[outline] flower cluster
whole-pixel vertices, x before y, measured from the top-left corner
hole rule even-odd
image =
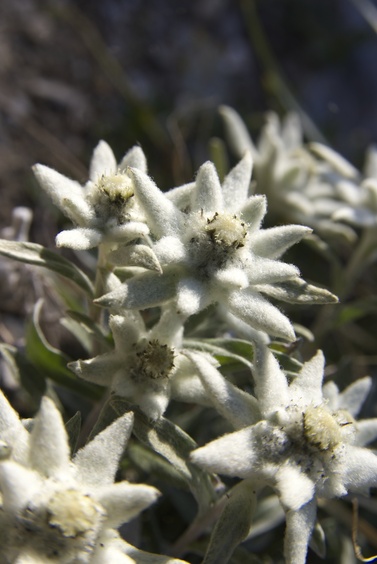
[[[290,383],[271,352],[263,344],[255,342],[255,393],[258,409],[253,410],[248,397],[241,398],[239,391],[228,385],[225,392],[224,386],[210,384],[223,378],[220,373],[213,375],[215,368],[201,359],[197,360],[201,376],[216,396],[222,413],[239,430],[217,439],[192,453],[192,460],[204,468],[224,475],[235,476],[248,480],[248,486],[251,490],[269,485],[276,491],[287,515],[287,526],[285,544],[285,561],[297,564],[305,562],[308,543],[316,520],[316,497],[330,498],[343,496],[350,492],[368,493],[369,488],[377,486],[377,456],[363,447],[377,437],[377,418],[356,422],[354,418],[358,413],[371,387],[371,379],[367,377],[358,381],[340,393],[334,383],[330,382],[322,388],[324,368],[324,358],[321,350],[309,361],[305,363],[295,379]]]
[[[257,193],[266,194],[269,202],[269,212],[274,222],[281,220],[292,221],[313,227],[316,233],[326,238],[341,238],[350,242],[355,241],[355,232],[343,221],[335,221],[333,215],[344,203],[357,197],[358,185],[361,175],[350,163],[330,148],[320,143],[304,144],[302,127],[299,115],[291,113],[281,122],[276,114],[269,113],[257,145],[255,146],[240,116],[231,108],[225,106],[221,108],[230,144],[239,157],[247,150],[251,150],[255,160],[255,188]]]
[[[2,459],[0,463],[0,489],[1,493],[0,518],[0,552],[2,560],[7,562],[52,563],[90,563],[95,564],[112,562],[127,563],[135,561],[127,555],[138,551],[120,538],[116,530],[118,526],[134,518],[141,511],[156,501],[160,494],[154,487],[129,483],[125,481],[113,483],[119,462],[132,429],[133,419],[132,413],[125,414],[99,434],[71,458],[68,439],[60,413],[49,398],[43,398],[38,415],[25,426],[2,393],[0,397],[1,409],[0,436],[2,447]],[[140,553],[146,562],[180,562],[177,560]]]
[[[44,367],[50,360],[51,374],[45,375],[45,389],[52,391],[50,379],[76,392],[100,399],[101,414],[95,405],[86,425],[94,424],[90,441],[77,451],[70,452],[71,437],[54,402],[40,392],[40,408],[34,419],[22,421],[4,396],[0,394],[0,555],[4,562],[85,564],[141,562],[168,563],[183,562],[172,557],[146,553],[125,541],[117,529],[155,502],[160,495],[156,487],[119,480],[119,465],[132,431],[135,463],[145,473],[165,475],[194,493],[200,514],[182,538],[188,543],[201,535],[221,505],[225,506],[210,540],[205,564],[228,561],[237,545],[247,537],[264,490],[272,489],[286,516],[285,557],[287,564],[304,564],[312,532],[317,526],[317,499],[340,498],[351,492],[364,494],[377,485],[377,456],[365,446],[377,438],[377,419],[355,420],[372,384],[370,377],[360,378],[340,392],[335,382],[323,382],[326,361],[321,350],[310,356],[296,334],[315,339],[309,330],[294,323],[283,307],[326,305],[315,324],[322,329],[328,319],[336,326],[330,305],[339,301],[333,292],[304,280],[296,266],[282,260],[285,253],[304,239],[317,239],[317,247],[326,254],[330,248],[319,237],[353,245],[361,228],[366,234],[348,266],[348,284],[371,257],[376,231],[376,154],[370,151],[366,178],[334,151],[316,142],[305,146],[298,116],[290,115],[282,123],[271,113],[257,145],[253,143],[240,117],[230,107],[222,110],[231,143],[240,160],[221,180],[212,161],[201,165],[193,182],[163,192],[147,173],[146,159],[140,147],[131,148],[118,165],[110,147],[102,140],[93,152],[88,181],[84,186],[41,164],[33,167],[38,182],[74,226],[57,234],[56,245],[83,251],[98,247],[98,261],[92,282],[73,262],[24,240],[0,242],[0,253],[55,271],[77,284],[90,300],[65,298],[78,309],[62,321],[88,353],[84,358],[70,358],[48,344],[34,312],[26,362],[22,363],[20,350],[3,348],[21,372],[25,366]],[[201,448],[185,431],[201,428],[200,418],[209,406],[220,415],[219,433],[205,431]],[[219,501],[225,487],[213,473],[240,479]],[[181,539],[170,554],[186,554]],[[186,402],[183,411],[176,402]]]

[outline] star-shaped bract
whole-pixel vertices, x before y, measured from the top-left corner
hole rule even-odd
[[[212,162],[205,163],[199,170],[194,186],[189,187],[190,198],[189,211],[183,211],[157,187],[149,177],[138,169],[132,169],[136,194],[146,216],[149,227],[155,239],[153,250],[162,268],[162,274],[149,272],[134,276],[119,288],[95,301],[100,305],[116,309],[143,309],[159,305],[174,299],[178,313],[187,318],[214,303],[220,304],[237,317],[256,329],[291,341],[295,338],[292,326],[286,316],[261,294],[271,295],[286,301],[300,301],[309,288],[300,278],[297,267],[278,260],[285,251],[312,230],[302,226],[285,226],[262,230],[261,223],[266,212],[266,200],[264,196],[248,196],[252,163],[250,153],[246,153],[243,159],[226,177],[222,187]],[[315,300],[310,286],[312,294],[306,301],[335,302],[335,297],[327,291],[318,290]]]
[[[0,555],[7,561],[35,564],[42,562],[65,564],[107,563],[106,555],[111,553],[114,557],[113,562],[138,562],[127,556],[131,546],[122,541],[116,532],[117,527],[133,518],[157,499],[160,493],[153,487],[141,484],[132,484],[125,481],[113,483],[120,459],[132,430],[133,414],[127,413],[115,421],[75,454],[71,460],[66,431],[60,414],[52,401],[46,397],[42,399],[40,410],[33,422],[31,432],[26,430],[5,398],[1,394],[2,416],[0,424],[0,439],[8,442],[11,451],[9,459],[0,462],[0,488],[1,496],[0,525]],[[16,432],[20,433],[22,448],[17,448]]]
[[[192,461],[209,471],[250,480],[252,487],[267,485],[275,489],[286,512],[287,526],[285,541],[286,561],[291,564],[305,563],[308,542],[316,520],[316,497],[339,497],[351,492],[368,493],[369,488],[377,485],[377,455],[363,446],[377,437],[377,419],[355,422],[354,417],[358,412],[371,386],[371,381],[368,377],[355,382],[340,394],[335,384],[327,384],[322,392],[324,358],[320,351],[309,361],[304,364],[301,371],[290,384],[270,350],[264,344],[256,343],[254,365],[255,392],[260,412],[260,420],[250,425],[245,414],[248,402],[243,401],[243,408],[238,406],[239,418],[233,409],[227,414],[227,407],[242,403],[242,397],[239,389],[235,394],[231,386],[227,386],[226,393],[227,398],[222,397],[222,412],[238,430],[213,441],[192,453]],[[210,370],[202,364],[200,373],[205,380],[211,379]],[[213,387],[213,394],[225,394],[218,385]],[[250,408],[250,421],[254,420],[257,412]]]
[[[125,243],[144,236],[148,234],[148,229],[141,216],[134,198],[133,182],[127,171],[128,167],[132,166],[146,173],[146,159],[140,147],[135,146],[126,154],[118,166],[111,148],[105,141],[101,141],[94,150],[90,166],[89,181],[83,186],[52,169],[40,164],[35,165],[33,169],[39,183],[63,213],[69,217],[75,225],[73,229],[60,232],[56,238],[56,246],[63,246],[75,249],[89,249],[95,247],[104,242]]]
[[[359,177],[359,173],[353,166],[334,150],[320,143],[304,144],[302,121],[299,115],[292,112],[287,114],[282,120],[273,112],[268,113],[258,142],[254,144],[242,119],[232,107],[222,106],[219,111],[224,120],[227,135],[230,145],[238,157],[242,156],[245,150],[251,150],[254,160],[254,192],[267,195],[269,206],[269,216],[276,224],[281,217],[286,221],[299,223],[312,227],[316,233],[326,238],[341,237],[351,242],[356,238],[355,231],[345,224],[333,220],[332,215],[342,204],[344,194],[354,191],[353,184]]]
[[[184,401],[203,401],[206,394],[200,381],[193,373],[192,363],[181,352],[183,329],[182,320],[170,306],[163,310],[159,321],[151,329],[147,330],[141,314],[135,311],[126,312],[125,315],[110,315],[110,326],[114,340],[114,350],[91,359],[73,362],[68,366],[76,375],[94,383],[104,386],[109,386],[112,393],[124,397],[139,407],[152,421],[161,416],[167,408],[171,395],[176,399]]]

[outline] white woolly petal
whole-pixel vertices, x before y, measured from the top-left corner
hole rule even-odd
[[[258,231],[250,239],[250,249],[256,254],[262,257],[266,257],[272,259],[280,258],[288,248],[300,241],[304,236],[312,232],[311,228],[299,225],[286,225]]]
[[[71,196],[80,197],[82,198],[83,192],[81,185],[76,181],[72,180],[51,168],[41,164],[37,164],[33,166],[33,171],[37,179],[41,186],[49,195],[57,205],[60,205],[63,199]]]
[[[160,343],[166,344],[175,348],[180,348],[182,345],[183,334],[184,328],[183,329],[184,320],[181,316],[177,314],[175,304],[167,304],[162,310],[160,319],[159,319],[158,323],[153,326],[149,333],[149,340],[158,339]]]
[[[191,360],[198,370],[200,377],[217,411],[232,424],[235,429],[243,428],[252,424],[260,419],[260,413],[257,400],[249,394],[244,392],[226,380],[216,368],[207,360],[203,354],[187,351],[186,354]]]
[[[115,421],[86,445],[76,453],[73,461],[75,465],[76,475],[78,481],[85,485],[89,485],[94,487],[107,485],[113,482],[118,466],[121,457],[132,430],[133,422],[133,413],[126,413]]]
[[[247,151],[241,161],[228,173],[223,182],[222,187],[224,202],[224,209],[230,213],[233,212],[238,212],[243,205],[247,200],[251,177],[252,167],[252,157],[250,151]]]
[[[166,237],[162,237],[159,241],[154,244],[153,249],[161,264],[168,264],[172,262],[176,263],[185,262],[187,255],[186,247],[177,237],[171,236]]]
[[[261,340],[267,345],[269,344],[270,340],[267,334],[252,328],[251,326],[238,318],[231,313],[223,306],[219,304],[218,307],[221,316],[227,324],[229,328],[236,335],[241,338],[246,339],[250,341],[254,341],[257,339]]]
[[[208,161],[199,168],[196,179],[196,191],[193,195],[193,211],[202,211],[205,213],[209,213],[218,212],[223,210],[223,199],[220,182],[215,168],[214,164]]]
[[[213,405],[208,396],[208,393],[201,380],[196,374],[181,374],[179,370],[174,375],[171,381],[171,396],[174,400],[201,405],[210,406]]]
[[[134,146],[125,154],[119,165],[119,170],[124,173],[128,167],[132,167],[137,169],[146,174],[147,174],[147,160],[145,155],[143,151],[140,146]]]
[[[288,404],[289,393],[288,388],[288,383],[285,375],[281,369],[277,360],[267,346],[263,342],[257,341],[254,344],[254,366],[255,392],[258,399],[260,409],[262,414],[267,417],[280,408],[285,409]]]
[[[235,110],[228,106],[222,105],[218,111],[224,120],[228,140],[233,150],[240,159],[244,154],[246,150],[250,150],[253,155],[257,152],[245,124],[239,114]]]
[[[12,459],[23,464],[25,462],[28,450],[29,434],[22,424],[16,411],[11,406],[2,391],[0,389],[0,439],[11,448],[12,455]]]
[[[0,437],[2,437],[2,433],[12,427],[17,427],[22,428],[22,424],[20,422],[19,416],[17,412],[13,408],[10,404],[1,389],[0,391]]]
[[[353,227],[348,226],[343,223],[337,223],[332,220],[321,220],[313,219],[311,223],[315,230],[324,238],[333,237],[335,236],[341,240],[342,239],[349,244],[354,244],[358,237]]]
[[[163,381],[161,383],[161,387],[150,391],[145,387],[134,397],[134,401],[147,416],[151,420],[156,420],[162,416],[166,410],[168,406],[170,398],[170,385]]]
[[[70,451],[68,442],[68,438],[61,415],[52,400],[47,397],[42,398],[39,412],[35,418],[32,431],[30,436],[29,459],[32,468],[41,474],[47,477],[64,475],[68,470],[70,459]]]
[[[377,486],[377,455],[366,448],[355,447],[349,445],[345,445],[347,450],[344,456],[343,482],[346,489],[352,492],[358,492],[366,494],[369,492],[369,488]]]
[[[98,246],[102,241],[104,237],[102,233],[96,229],[86,228],[78,228],[60,232],[56,237],[56,247],[66,247],[78,250],[87,250]]]
[[[356,416],[359,412],[363,404],[367,397],[372,385],[372,379],[367,376],[356,381],[347,387],[344,391],[339,394],[339,408],[347,410],[351,415]]]
[[[251,256],[245,265],[245,269],[250,285],[263,284],[271,284],[284,281],[299,276],[299,271],[296,266],[279,261],[265,258],[261,258],[258,256]]]
[[[107,515],[106,522],[106,526],[116,527],[131,520],[142,511],[156,501],[160,495],[159,491],[151,486],[140,484],[133,484],[126,482],[121,482],[109,485],[104,487],[100,487],[96,492],[96,499],[106,511]]]
[[[111,315],[109,323],[113,336],[116,350],[121,354],[127,352],[131,346],[139,340],[141,334],[145,333],[145,325],[141,314],[137,311],[126,311],[124,315]]]
[[[118,532],[113,529],[105,529],[100,536],[96,544],[95,550],[90,560],[90,564],[135,564],[135,560],[132,558],[127,556],[125,552],[129,545],[121,539]]]
[[[79,198],[65,198],[62,200],[62,204],[64,207],[63,213],[68,217],[79,227],[84,228],[90,226],[94,227],[98,223],[98,219],[95,212],[94,208],[90,206],[88,202],[81,197]]]
[[[333,381],[329,381],[324,384],[322,390],[324,400],[326,400],[328,404],[329,409],[335,412],[339,409],[339,390],[337,386]]]
[[[181,280],[178,284],[177,289],[177,311],[184,316],[189,316],[195,314],[207,305],[205,302],[207,292],[203,284],[198,280],[190,278],[186,278]]]
[[[377,439],[377,417],[372,419],[368,419],[357,421],[355,425],[356,427],[356,434],[354,442],[356,446],[360,446],[361,447],[366,445],[373,441]]]
[[[79,360],[68,364],[68,368],[79,377],[85,380],[101,386],[109,386],[115,374],[122,366],[122,359],[113,352],[109,352],[88,360]]]
[[[285,465],[278,470],[276,474],[276,488],[279,493],[279,497],[283,505],[288,509],[296,511],[311,500],[312,500],[315,492],[315,486],[311,479],[307,476],[297,467]]]
[[[306,195],[297,191],[293,191],[290,193],[285,194],[284,200],[284,204],[289,210],[289,217],[305,217],[311,218],[312,214],[312,203]]]
[[[89,179],[95,182],[103,175],[108,175],[115,174],[117,170],[117,165],[115,157],[111,148],[105,141],[101,140],[96,147],[93,152],[92,158],[90,163],[89,174]]]
[[[187,209],[191,210],[191,203],[193,191],[195,190],[195,182],[191,182],[171,189],[165,193],[167,198],[173,202],[178,209],[183,210]]]
[[[249,198],[241,209],[241,218],[249,224],[248,229],[248,233],[255,233],[260,227],[267,210],[267,199],[265,195],[254,195]]]
[[[344,221],[356,226],[369,227],[375,227],[377,224],[377,214],[372,212],[368,209],[364,208],[345,208],[340,209],[333,214],[333,219],[337,221]]]
[[[209,471],[230,476],[235,476],[243,478],[250,477],[254,471],[254,467],[260,459],[260,453],[253,449],[253,427],[248,427],[232,433],[231,433],[211,442],[205,446],[195,450],[191,454],[191,461]]]
[[[224,286],[230,289],[240,289],[240,290],[249,286],[249,280],[247,275],[245,271],[240,268],[234,267],[228,267],[227,269],[221,270],[216,271],[213,276],[213,282]]]
[[[310,405],[318,406],[323,402],[322,385],[325,361],[322,351],[318,351],[315,356],[303,365],[299,375],[293,381],[289,388],[289,392],[292,403],[293,403],[303,407]]]
[[[35,473],[12,461],[5,461],[0,464],[0,488],[2,495],[2,502],[5,510],[15,514],[25,508],[29,501],[33,496],[42,486],[42,479]]]
[[[253,328],[275,336],[279,336],[293,342],[295,338],[293,327],[287,317],[282,314],[279,310],[265,299],[259,294],[246,289],[242,291],[232,292],[229,297],[228,305],[229,309],[233,314],[252,326]]]
[[[126,266],[133,266],[155,271],[159,273],[163,273],[161,267],[156,255],[149,246],[141,244],[133,244],[129,245],[123,245],[112,251],[108,255],[108,260],[114,265],[123,267]]]
[[[286,564],[305,564],[309,541],[313,530],[316,518],[316,502],[313,500],[305,505],[297,511],[290,510],[286,514],[286,530],[284,542],[284,554]]]
[[[162,237],[166,235],[174,235],[178,234],[183,226],[185,218],[183,213],[174,205],[147,175],[135,168],[131,168],[130,173],[134,180],[135,188],[135,192],[149,220],[148,223],[153,233],[158,237]]]
[[[284,144],[286,149],[291,151],[299,148],[302,146],[303,136],[302,126],[301,122],[300,115],[295,112],[289,112],[285,117],[282,123],[282,128],[281,133]]]
[[[135,221],[130,221],[121,225],[117,225],[107,229],[106,232],[106,240],[115,241],[130,241],[138,238],[147,236],[149,234],[149,230],[148,226],[144,223]]]
[[[84,198],[84,193],[83,189],[79,183],[70,179],[50,168],[40,164],[33,166],[33,171],[40,185],[48,194],[51,198],[54,204],[65,214],[75,222],[80,223],[83,218],[87,218],[91,214],[90,209]]]
[[[335,168],[339,173],[347,178],[356,179],[359,175],[357,169],[352,165],[338,153],[329,147],[320,143],[316,142],[312,142],[310,145],[310,149],[317,155],[322,158]]]
[[[166,271],[160,275],[154,272],[148,272],[139,276],[135,276],[118,288],[111,292],[94,301],[101,306],[112,308],[121,307],[129,309],[145,309],[151,307],[158,306],[175,296],[175,291],[176,277],[174,272]]]

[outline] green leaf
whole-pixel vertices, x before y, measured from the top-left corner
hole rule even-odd
[[[99,399],[103,393],[102,389],[79,379],[67,368],[67,364],[72,360],[59,350],[51,346],[46,339],[39,324],[39,319],[41,310],[44,300],[40,300],[36,303],[32,317],[27,327],[26,336],[26,354],[28,359],[44,376],[63,386],[64,386],[89,399]]]
[[[78,341],[85,351],[88,356],[95,356],[92,354],[93,346],[93,342],[88,333],[79,323],[74,320],[70,318],[64,317],[60,319],[60,324]]]
[[[338,302],[338,298],[328,290],[317,286],[312,285],[299,278],[294,279],[272,285],[259,285],[255,287],[255,289],[266,295],[275,299],[284,301],[289,303],[306,304],[310,305],[317,304],[330,304]]]
[[[101,350],[106,351],[110,351],[113,347],[113,340],[111,336],[106,336],[99,325],[88,316],[86,314],[76,311],[68,310],[66,313],[72,320],[79,324],[82,329],[90,339],[94,338],[101,346]],[[86,343],[88,341],[85,338]],[[82,336],[81,339],[84,339]],[[81,342],[84,344],[84,341]]]
[[[75,265],[70,261],[66,259],[54,252],[36,243],[11,241],[0,239],[0,254],[9,258],[32,265],[44,267],[59,274],[75,283],[92,299],[94,295],[93,284],[87,276]]]
[[[293,325],[296,335],[303,338],[309,342],[311,343],[315,341],[315,337],[311,331],[306,327],[302,325],[297,323],[293,323]]]
[[[296,374],[302,369],[303,365],[301,362],[291,356],[289,349],[282,343],[272,342],[269,346],[275,357],[278,359],[279,363],[285,372]]]
[[[124,399],[119,397],[115,397],[109,401],[111,405],[119,417],[125,412],[132,410],[135,416],[134,423],[133,432],[140,442],[160,455],[172,464],[175,470],[181,478],[188,486],[195,498],[199,506],[199,511],[205,511],[213,502],[217,496],[211,482],[211,476],[193,464],[189,462],[189,455],[197,446],[194,440],[179,427],[167,419],[161,417],[155,421],[150,421],[145,414]]]
[[[252,344],[248,341],[237,339],[201,339],[203,340],[186,339],[184,342],[184,346],[191,349],[208,352],[214,356],[219,361],[221,365],[232,362],[235,360],[245,365],[249,368],[252,368],[253,348]]]
[[[128,457],[135,465],[143,470],[143,471],[153,475],[154,479],[158,478],[170,485],[173,485],[180,489],[187,489],[187,485],[186,481],[182,479],[180,473],[176,471],[173,465],[160,455],[156,453],[152,450],[139,443],[129,443],[127,450]]]
[[[243,480],[238,484],[227,494],[228,500],[214,529],[211,537],[207,552],[202,564],[226,564],[232,556],[234,550],[247,536],[249,532],[256,507],[256,494],[251,483],[247,480]]]

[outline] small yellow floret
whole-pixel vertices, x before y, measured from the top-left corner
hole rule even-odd
[[[223,213],[216,213],[212,219],[207,220],[206,231],[210,233],[214,237],[215,241],[223,244],[228,247],[233,247],[237,248],[243,246],[245,238],[247,234],[247,230],[244,222],[234,215]]]
[[[74,537],[96,528],[99,520],[104,514],[103,508],[94,501],[90,496],[86,495],[74,489],[60,491],[54,494],[47,507],[49,515],[49,525],[59,527],[64,537]]]
[[[304,414],[304,435],[308,443],[317,448],[324,451],[334,449],[342,440],[341,428],[330,412],[324,408],[319,406],[317,407],[308,407]]]
[[[174,350],[165,344],[162,344],[156,339],[147,342],[145,349],[137,353],[137,367],[136,372],[138,375],[142,374],[147,377],[152,379],[167,378],[169,377],[171,372],[174,367]]]

